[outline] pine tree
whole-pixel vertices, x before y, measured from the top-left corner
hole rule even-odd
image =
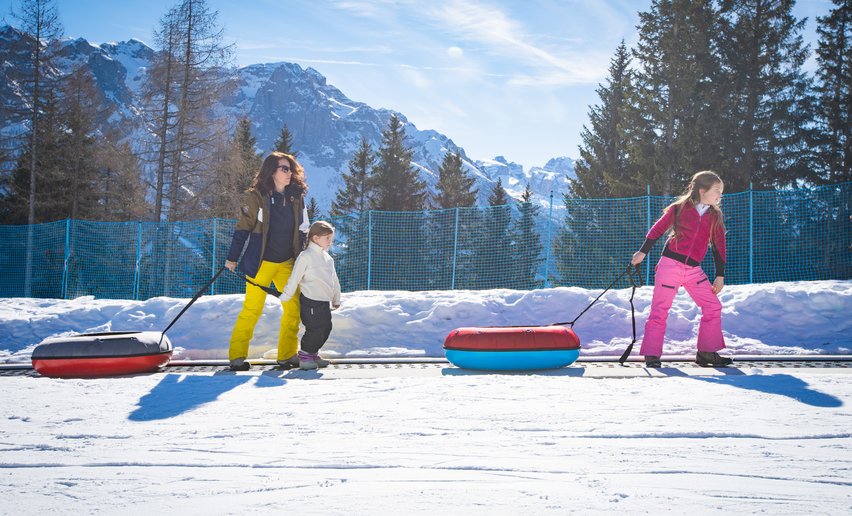
[[[390,271],[388,275],[376,275],[372,284],[373,288],[386,289],[407,289],[411,290],[423,288],[425,282],[421,279],[427,269],[426,225],[424,211],[427,191],[424,183],[418,178],[417,171],[412,165],[413,151],[406,146],[404,128],[400,119],[395,114],[390,117],[387,129],[382,133],[382,145],[378,152],[377,160],[370,182],[370,188],[374,195],[371,199],[372,209],[395,213],[372,213],[370,218],[373,224],[372,235],[379,237],[373,239],[371,253],[374,270]]]
[[[476,203],[477,189],[473,188],[476,179],[467,175],[463,168],[464,164],[459,151],[453,153],[447,152],[439,169],[439,178],[437,186],[436,202],[440,208],[473,207]]]
[[[39,169],[39,187],[35,196],[36,222],[48,222],[67,218],[102,220],[137,220],[147,214],[147,207],[144,201],[145,194],[138,165],[127,144],[116,148],[117,130],[97,130],[95,120],[109,118],[110,108],[102,94],[93,84],[94,80],[89,72],[80,67],[65,78],[58,89],[42,99],[38,141]],[[29,192],[28,172],[32,154],[26,150],[18,159],[18,165],[3,188],[9,192],[3,217],[7,222],[26,223]]]
[[[521,289],[531,289],[539,287],[541,282],[536,281],[539,266],[543,260],[541,255],[543,248],[536,226],[536,222],[541,208],[533,203],[533,194],[528,182],[518,204],[519,215],[514,228],[514,248],[513,252],[514,260],[514,269],[511,287]]]
[[[484,209],[484,227],[478,234],[475,267],[476,288],[486,289],[504,287],[515,274],[511,257],[512,238],[511,231],[511,213],[510,198],[502,185],[502,181],[499,179],[494,185],[488,197],[489,207]]]
[[[493,186],[488,198],[488,202],[489,206],[500,206],[508,204],[510,202],[510,198],[508,194],[502,185],[502,181],[499,177],[497,181]]]
[[[309,221],[313,222],[321,219],[321,214],[319,206],[314,197],[310,197],[309,203],[305,206],[308,214]]]
[[[210,216],[218,218],[233,218],[245,192],[250,186],[255,175],[260,168],[262,161],[261,156],[257,152],[256,140],[251,131],[251,123],[246,117],[239,121],[232,137],[228,142],[220,146],[212,155],[213,164],[212,168],[214,179],[210,185]]]
[[[422,211],[425,207],[427,191],[424,182],[419,179],[417,169],[412,166],[413,151],[407,146],[405,141],[406,137],[403,124],[397,115],[393,114],[390,119],[387,127],[382,133],[382,145],[378,152],[377,163],[374,168],[371,180],[371,190],[376,193],[372,200],[372,209],[387,211]]]
[[[368,141],[362,137],[359,147],[349,162],[349,172],[341,174],[344,184],[337,192],[331,206],[331,214],[334,218],[342,252],[336,257],[341,286],[347,291],[367,288],[366,276],[364,264],[369,253],[370,239],[369,223],[371,219],[368,211],[370,207],[370,174],[375,162],[375,154]]]
[[[65,150],[62,157],[65,166],[56,179],[71,187],[66,189],[67,204],[67,217],[74,219],[90,217],[98,211],[99,196],[98,175],[99,169],[94,120],[105,113],[105,100],[99,90],[93,86],[94,80],[91,74],[80,67],[68,77],[62,87],[62,102],[64,134],[63,139]]]
[[[801,35],[805,20],[797,21],[791,12],[795,0],[723,0],[720,45],[727,72],[723,83],[729,85],[731,105],[725,118],[738,121],[738,127],[732,130],[726,151],[733,157],[730,174],[726,174],[726,190],[746,189],[751,182],[756,187],[795,185],[798,179],[815,179],[809,171],[807,140],[809,123],[812,117],[810,82],[802,68],[809,54]]]
[[[252,133],[250,121],[246,118],[242,118],[239,122],[235,132],[233,148],[234,152],[238,159],[236,181],[236,189],[241,192],[249,188],[257,172],[260,168],[262,163],[262,158],[261,154],[257,152],[257,143],[255,138]]]
[[[338,189],[331,207],[331,214],[336,216],[364,212],[370,209],[370,174],[375,162],[375,155],[368,141],[362,137],[359,148],[349,162],[349,172],[342,174],[343,187]]]
[[[99,178],[98,185],[100,189],[100,199],[92,216],[97,220],[108,221],[136,221],[148,219],[152,208],[145,199],[146,190],[141,180],[141,169],[138,157],[133,152],[128,143],[115,143],[120,137],[116,134],[106,133],[98,150]]]
[[[476,205],[477,191],[473,186],[476,180],[465,172],[461,152],[446,152],[439,168],[439,179],[436,186],[435,204],[437,208],[445,208],[430,213],[429,221],[430,245],[430,263],[429,268],[433,271],[430,288],[445,289],[467,286],[467,281],[471,279],[469,274],[458,274],[459,271],[471,270],[469,257],[477,250],[471,244],[476,238],[480,225],[475,209],[466,209]]]
[[[290,154],[298,159],[299,151],[294,150],[293,141],[293,136],[286,124],[285,123],[280,133],[274,144],[273,152],[274,151]]]
[[[20,155],[5,187],[10,193],[6,199],[8,214],[8,223],[17,224],[29,224],[29,213],[36,213],[35,223],[48,222],[68,218],[67,201],[70,188],[58,177],[64,170],[63,156],[64,144],[64,128],[58,101],[54,90],[41,97],[40,106],[39,122],[36,126],[37,135],[26,135],[27,139],[37,141],[38,171],[39,185],[34,194],[31,188],[31,177],[33,154],[29,147]]]
[[[634,160],[639,166],[639,185],[650,184],[663,193],[669,194],[680,191],[689,176],[697,170],[717,168],[723,160],[724,127],[719,124],[720,112],[717,104],[721,67],[720,60],[713,50],[718,30],[718,15],[710,0],[653,0],[650,11],[640,13],[639,41],[633,53],[638,65],[636,76],[638,119],[632,123],[638,142],[643,137],[651,137],[651,145],[645,144],[634,150]]]
[[[817,54],[819,84],[817,88],[818,97],[819,153],[818,162],[824,180],[831,183],[852,181],[852,5],[846,0],[834,0],[835,8],[826,16],[817,18],[819,39]]]
[[[635,92],[633,82],[633,73],[630,69],[630,56],[623,40],[616,50],[616,56],[611,60],[607,85],[600,85],[596,90],[601,102],[599,106],[592,107],[589,112],[590,128],[584,126],[581,135],[584,144],[580,147],[581,160],[577,161],[575,166],[576,178],[570,179],[572,194],[581,198],[622,197],[636,194],[637,190],[645,187],[637,181],[637,170],[631,154],[631,147],[638,143],[630,141],[631,127],[631,115],[636,109],[630,104],[635,102]]]
[[[155,177],[154,186],[155,195],[153,219],[158,222],[163,218],[166,189],[166,179],[171,160],[174,153],[173,144],[175,120],[176,114],[174,110],[174,86],[178,63],[176,57],[180,37],[178,23],[178,13],[176,9],[171,9],[160,20],[159,25],[154,34],[154,41],[159,48],[156,58],[147,71],[146,80],[142,88],[143,116],[147,126],[151,128],[153,156],[148,161],[153,164]]]
[[[257,150],[257,142],[252,132],[251,122],[248,118],[244,117],[238,120],[233,137],[236,150],[240,159],[244,160],[245,162],[260,165],[261,163],[261,155]],[[256,167],[251,168],[256,172]]]

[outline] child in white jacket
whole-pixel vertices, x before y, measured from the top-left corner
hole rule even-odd
[[[308,234],[308,246],[296,259],[291,275],[280,297],[282,302],[288,301],[300,288],[300,313],[305,332],[301,341],[301,349],[298,353],[300,369],[310,370],[328,366],[329,362],[321,358],[318,353],[329,337],[332,327],[331,310],[339,308],[341,300],[341,291],[333,259],[327,252],[332,244],[334,236],[334,227],[326,221],[316,221],[310,227]]]

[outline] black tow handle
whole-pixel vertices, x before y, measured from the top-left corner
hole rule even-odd
[[[222,266],[210,280],[200,289],[197,292],[191,300],[169,324],[161,333],[160,344],[161,344],[165,334],[177,321],[218,278],[227,267]],[[272,287],[260,285],[247,277],[234,271],[231,271],[237,276],[246,281],[246,282],[259,288],[268,294],[280,298],[281,292]]]
[[[280,297],[282,293],[273,287],[261,285],[250,279],[246,276],[242,274],[232,271],[234,275],[244,280],[248,283],[254,286],[259,288],[268,294],[276,297]]]
[[[630,299],[632,326],[632,341],[625,351],[619,359],[619,362],[622,367],[632,351],[636,341],[636,323],[634,302],[633,302],[635,294],[637,288],[642,286],[642,281],[639,266],[631,263],[627,268],[626,272],[629,276],[632,287]]]

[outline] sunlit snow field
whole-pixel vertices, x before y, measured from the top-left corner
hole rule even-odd
[[[434,366],[434,374],[336,378],[333,371],[166,372],[95,380],[61,380],[29,376],[0,376],[0,489],[2,514],[151,514],[173,511],[188,514],[521,514],[685,513],[694,514],[848,514],[852,508],[852,377],[846,368],[787,368],[746,365],[724,370],[666,367],[653,376],[638,368],[631,378],[590,378],[594,364],[579,362],[561,370],[508,374],[463,371],[450,365]],[[440,356],[443,339],[452,328],[471,325],[534,324],[573,319],[600,291],[567,288],[534,291],[436,292],[364,292],[345,294],[325,356]],[[731,354],[848,354],[851,344],[852,282],[828,281],[726,287],[720,296],[725,307],[722,324]],[[144,302],[83,299],[71,300],[0,299],[0,344],[7,362],[27,362],[33,346],[45,337],[71,331],[163,329],[188,300],[157,298]],[[240,305],[241,296],[202,297],[168,333],[183,358],[224,358],[230,329]],[[618,355],[630,341],[629,289],[609,293],[576,323],[584,356]],[[666,353],[692,354],[699,312],[684,294],[674,301]],[[258,357],[272,345],[280,311],[271,297],[252,347]],[[637,292],[639,333],[649,310],[650,287]]]

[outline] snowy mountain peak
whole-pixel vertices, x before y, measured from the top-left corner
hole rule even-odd
[[[550,194],[553,193],[555,199],[559,199],[569,188],[567,177],[574,177],[574,162],[571,158],[563,157],[550,159],[544,167],[533,167],[527,170],[520,164],[508,161],[504,156],[497,156],[491,160],[476,162],[478,168],[483,171],[488,179],[492,182],[501,181],[503,187],[510,196],[516,199],[520,199],[528,183],[534,199],[541,203],[549,203]],[[556,205],[557,210],[562,206]]]
[[[561,177],[574,171],[569,158],[556,158],[543,167],[525,171],[523,166],[499,156],[490,161],[473,161],[452,139],[434,130],[420,130],[401,113],[368,105],[351,99],[333,85],[317,70],[294,63],[280,62],[250,65],[236,70],[237,88],[215,108],[221,118],[233,124],[240,118],[248,117],[260,152],[269,153],[286,123],[293,137],[293,144],[308,172],[311,194],[323,210],[327,210],[342,182],[341,173],[348,171],[348,163],[364,137],[376,151],[381,143],[381,134],[394,114],[403,122],[415,165],[429,188],[434,190],[441,162],[447,152],[460,152],[467,169],[476,179],[481,204],[485,204],[493,183],[500,177],[510,196],[518,198],[528,182],[537,195],[549,195],[550,189],[564,190]],[[79,67],[85,67],[94,77],[94,83],[115,108],[112,116],[99,122],[101,131],[119,125],[133,148],[139,148],[146,139],[147,133],[140,117],[141,89],[156,52],[143,42],[135,39],[93,45],[83,38],[64,40],[58,73],[67,74]],[[0,62],[7,62],[18,74],[28,71],[26,35],[9,26],[0,27]],[[0,102],[10,106],[24,102],[19,90],[9,85],[0,85]]]

